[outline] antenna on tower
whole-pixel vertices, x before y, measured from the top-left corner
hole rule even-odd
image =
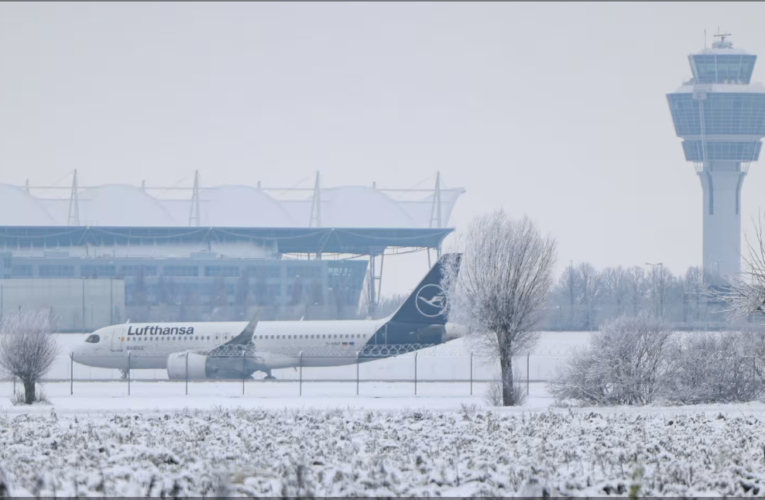
[[[720,40],[713,43],[713,48],[732,48],[732,44],[730,41],[726,41],[726,37],[732,36],[730,33],[720,33],[720,30],[718,26],[718,33],[713,36],[716,38],[720,38]]]
[[[707,47],[707,31],[708,30],[704,29],[704,48],[706,51]]]

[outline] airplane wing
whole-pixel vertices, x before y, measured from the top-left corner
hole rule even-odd
[[[250,344],[259,320],[260,309],[258,309],[254,316],[240,334],[234,337],[230,340],[220,346],[246,345]]]

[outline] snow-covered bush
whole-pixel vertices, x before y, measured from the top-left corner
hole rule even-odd
[[[753,327],[737,332],[696,332],[672,333],[667,325],[645,316],[620,318],[607,323],[593,337],[588,347],[574,352],[548,388],[559,403],[573,400],[581,404],[597,405],[646,404],[660,399],[672,403],[687,404],[745,402],[761,398],[765,392],[765,378],[762,370],[765,359],[765,331],[760,327]]]
[[[739,402],[755,400],[762,395],[763,383],[761,370],[763,338],[762,334],[756,331],[742,332],[699,332],[687,334],[679,341],[675,343],[674,351],[670,354],[674,361],[673,371],[665,376],[663,394],[670,401],[686,404]]]
[[[662,388],[661,383],[667,373],[673,370],[673,361],[668,354],[673,345],[672,333],[667,324],[646,315],[623,317],[603,323],[599,332],[594,334],[588,347],[573,353],[556,378],[548,387],[557,401],[573,399],[583,403],[597,405],[645,404],[651,402]]]

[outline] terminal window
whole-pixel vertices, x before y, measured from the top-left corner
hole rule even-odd
[[[33,265],[13,265],[11,271],[13,277],[17,277],[21,278],[26,277],[33,277]]]
[[[305,265],[301,266],[291,266],[287,267],[287,277],[295,277],[299,276],[303,278],[320,278],[322,273],[321,274],[322,267],[319,265]]]
[[[131,265],[123,265],[122,268],[122,274],[125,276],[157,276],[157,266]]]
[[[198,276],[198,271],[199,271],[197,266],[181,266],[164,266],[163,271],[163,276],[177,276],[175,277],[192,276],[190,277]]]
[[[116,266],[102,265],[82,265],[81,268],[81,275],[84,277],[114,277],[116,270]]]
[[[205,276],[209,277],[213,276],[232,277],[238,277],[240,274],[238,266],[205,266]]]
[[[281,274],[281,270],[279,266],[275,265],[262,265],[260,266],[248,266],[246,269],[248,273],[248,277],[253,278],[279,278]]]
[[[39,265],[39,277],[74,277],[74,266],[68,265]]]

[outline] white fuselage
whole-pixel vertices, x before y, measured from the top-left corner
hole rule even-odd
[[[129,367],[133,369],[165,369],[169,354],[186,351],[209,351],[226,343],[239,334],[247,326],[248,322],[199,322],[195,323],[159,323],[114,325],[97,330],[93,335],[98,335],[98,342],[84,342],[73,351],[74,362],[95,367],[125,369]],[[387,320],[282,321],[258,323],[252,339],[256,353],[266,353],[268,368],[280,368],[296,366],[301,362],[299,353],[304,351],[303,366],[338,366],[354,362],[357,352],[361,350]],[[333,352],[331,356],[310,354],[329,350]]]

